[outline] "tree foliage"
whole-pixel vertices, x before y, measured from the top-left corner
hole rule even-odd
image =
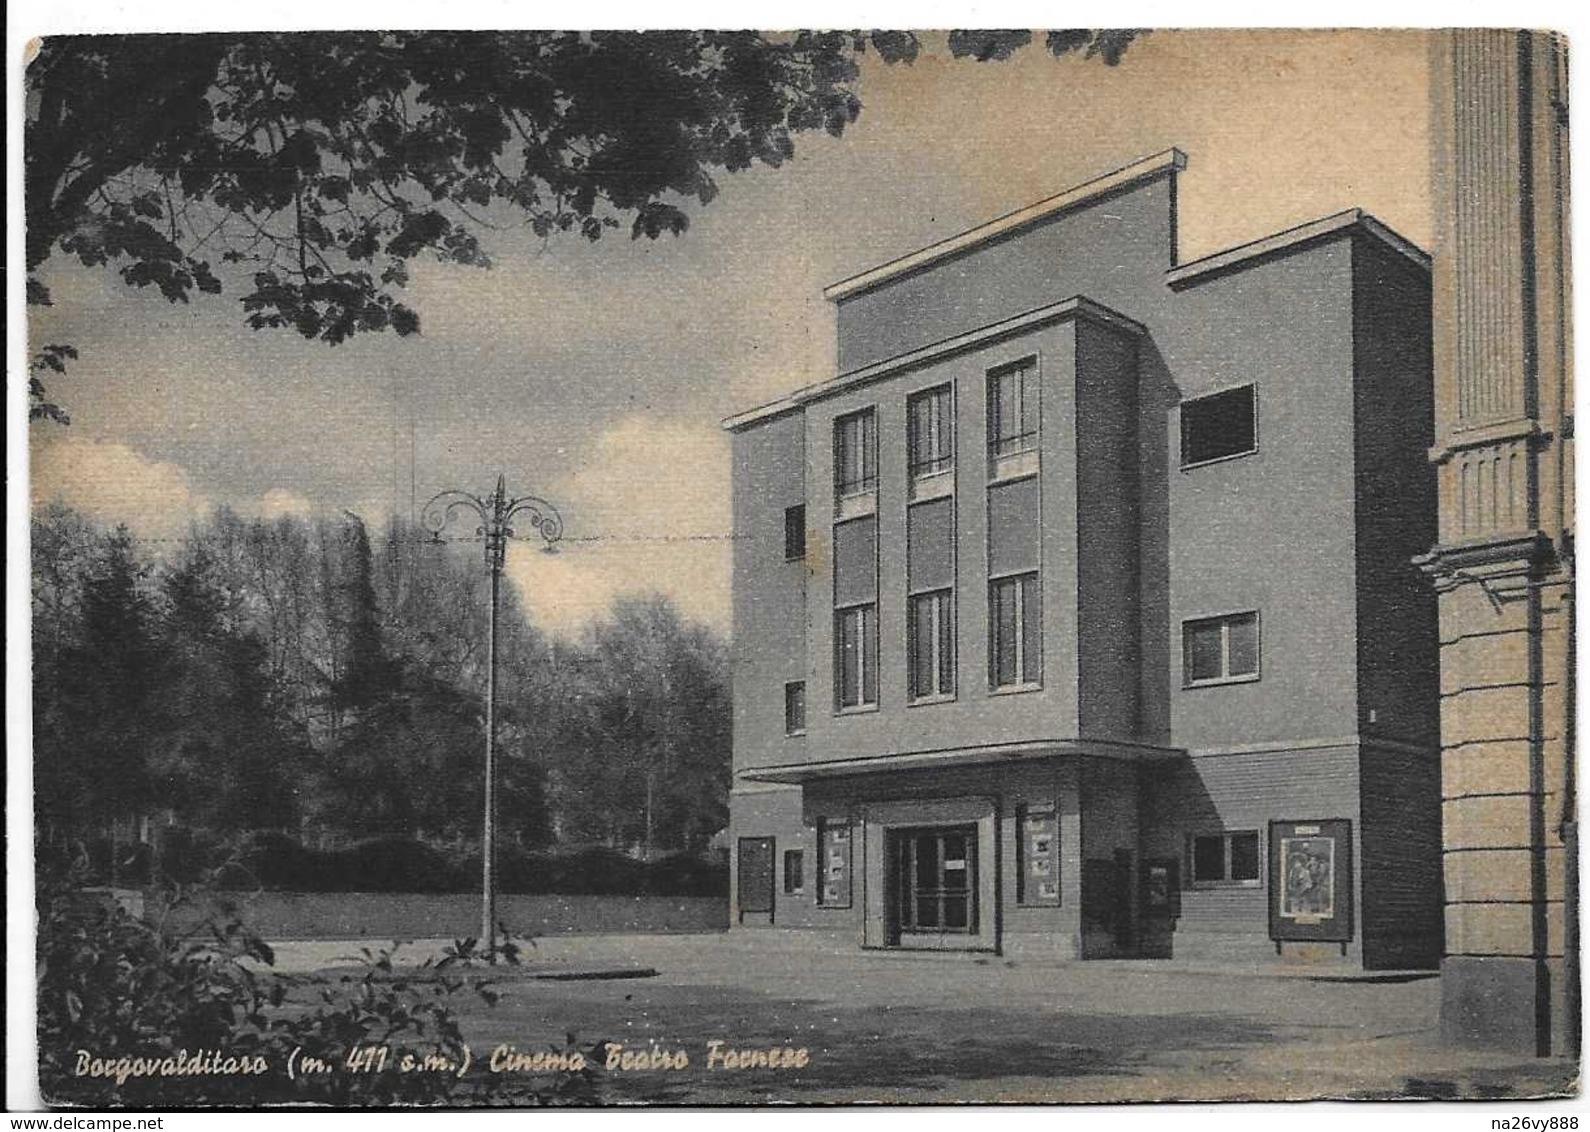
[[[718,194],[720,174],[789,161],[800,133],[820,130],[837,137],[860,115],[859,59],[870,50],[889,63],[915,60],[923,44],[909,32],[521,32],[366,32],[52,37],[26,73],[25,172],[28,302],[51,303],[40,269],[56,253],[116,270],[129,286],[154,288],[172,303],[221,290],[229,275],[241,281],[241,304],[250,328],[283,328],[332,345],[369,330],[415,334],[420,315],[400,299],[411,260],[421,255],[480,267],[490,262],[480,234],[485,213],[501,208],[543,236],[573,231],[590,240],[623,226],[636,238],[685,232],[689,200],[705,206]],[[1117,61],[1136,32],[1074,29],[1046,33],[1048,51]],[[946,42],[953,56],[1001,60],[1032,40],[1030,32],[954,31]],[[71,346],[43,347],[30,382],[30,415],[65,422],[41,382],[45,370],[61,371]]]
[[[728,752],[730,748],[727,655],[722,643],[701,627],[685,623],[667,598],[653,596],[619,599],[606,617],[590,625],[583,646],[563,665],[577,685],[557,731],[559,747],[553,791],[557,813],[573,839],[644,848],[648,856],[659,850],[700,850],[727,821]]]
[[[162,914],[147,923],[72,886],[70,878],[49,876],[40,890],[37,958],[39,1078],[42,1093],[50,1104],[143,1109],[284,1106],[557,1105],[598,1103],[599,1085],[591,1066],[601,1063],[606,1042],[577,1049],[570,1034],[566,1055],[579,1054],[586,1064],[536,1077],[490,1072],[482,1058],[467,1063],[459,1014],[477,1001],[494,1007],[501,993],[478,969],[477,941],[461,940],[441,956],[406,969],[394,964],[392,949],[366,949],[356,973],[292,976],[276,973],[272,949],[225,906],[203,907],[188,893],[165,894]],[[463,1071],[402,1071],[404,1058],[442,1058]],[[388,1059],[379,1072],[356,1069],[358,1050],[385,1046]],[[301,1053],[335,1067],[329,1072],[288,1072]],[[503,955],[517,963],[517,947],[510,942]],[[210,1068],[225,1058],[236,1072]]]
[[[63,507],[41,509],[33,523],[36,791],[41,839],[50,848],[114,872],[130,864],[160,872],[163,862],[136,858],[143,822],[222,837],[266,829],[327,846],[377,837],[419,839],[464,855],[475,850],[483,799],[486,580],[477,549],[429,545],[399,522],[374,544],[359,518],[246,520],[224,510],[193,527],[183,547],[163,560],[145,556],[127,531],[105,531]],[[697,850],[725,823],[730,758],[727,667],[722,643],[658,597],[623,600],[579,642],[549,641],[526,620],[511,585],[504,585],[499,629],[498,794],[502,836],[523,851],[562,841],[620,849]]]

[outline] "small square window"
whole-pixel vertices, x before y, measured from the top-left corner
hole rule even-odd
[[[1197,834],[1190,838],[1191,882],[1195,885],[1232,885],[1253,886],[1259,884],[1259,840],[1257,831],[1232,831],[1210,834]]]
[[[804,734],[806,727],[805,681],[794,681],[785,684],[785,734],[790,735]]]
[[[1255,386],[1248,385],[1182,402],[1180,411],[1181,433],[1181,465],[1186,467],[1256,452]]]
[[[804,852],[799,849],[785,850],[783,865],[783,886],[785,894],[800,894],[804,888]]]
[[[1225,838],[1220,835],[1206,835],[1194,837],[1193,868],[1193,880],[1203,882],[1226,880],[1225,853]]]
[[[1184,667],[1184,686],[1250,681],[1259,677],[1259,635],[1257,612],[1243,612],[1215,617],[1192,620],[1183,623]]]
[[[1234,881],[1257,881],[1260,875],[1259,868],[1258,833],[1250,831],[1230,834],[1230,879]]]
[[[784,508],[784,556],[787,561],[799,560],[805,557],[806,547],[805,512],[804,503]]]

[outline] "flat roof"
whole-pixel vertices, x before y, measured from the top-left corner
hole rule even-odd
[[[1061,192],[1056,195],[829,286],[822,291],[825,298],[836,302],[1000,237],[1062,211],[1087,204],[1100,197],[1145,180],[1185,168],[1187,157],[1181,150],[1173,148],[1145,158]]]
[[[1146,328],[1130,317],[1079,295],[794,390],[784,397],[724,418],[721,427],[733,432],[793,411],[819,398],[1043,322],[1082,316],[1129,333],[1144,334]],[[1361,208],[1352,208],[1171,267],[1164,278],[1173,290],[1196,284],[1323,240],[1356,233],[1368,236],[1424,273],[1430,271],[1431,255]],[[846,297],[995,238],[1042,217],[1088,201],[1131,183],[1186,166],[1183,152],[1171,149],[1071,189],[1054,197],[827,288],[823,295],[832,300]]]
[[[1169,285],[1176,287],[1251,265],[1258,260],[1284,253],[1308,243],[1347,233],[1356,230],[1376,240],[1423,271],[1429,271],[1431,262],[1430,255],[1362,209],[1352,208],[1211,254],[1170,269],[1165,276]]]
[[[725,418],[721,423],[727,431],[736,431],[797,409],[806,404],[842,390],[880,379],[894,373],[1048,323],[1081,318],[1132,336],[1147,334],[1142,323],[1078,294],[1063,300],[842,373],[833,378],[804,386],[779,399]]]

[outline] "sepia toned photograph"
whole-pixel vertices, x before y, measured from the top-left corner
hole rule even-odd
[[[6,1082],[12,1111],[1019,1105],[1418,1100],[1480,1121],[1482,1100],[1540,1119],[1578,1107],[1580,1019],[1567,37],[1514,28],[51,32],[41,26],[14,71],[13,476],[9,1026],[37,1035]]]

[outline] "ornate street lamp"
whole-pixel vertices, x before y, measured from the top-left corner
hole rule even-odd
[[[500,579],[504,565],[507,540],[515,534],[510,522],[517,514],[528,514],[531,526],[540,533],[546,551],[550,552],[562,536],[563,524],[560,514],[550,503],[536,496],[507,497],[504,478],[500,474],[494,493],[485,499],[461,490],[445,490],[429,500],[422,514],[422,523],[437,542],[457,509],[464,508],[474,512],[481,524],[475,533],[483,537],[485,558],[489,579],[488,658],[486,701],[485,788],[482,845],[482,887],[483,901],[481,942],[485,945],[489,962],[495,963],[497,950],[495,851],[496,820],[495,707],[497,677],[497,631]]]

